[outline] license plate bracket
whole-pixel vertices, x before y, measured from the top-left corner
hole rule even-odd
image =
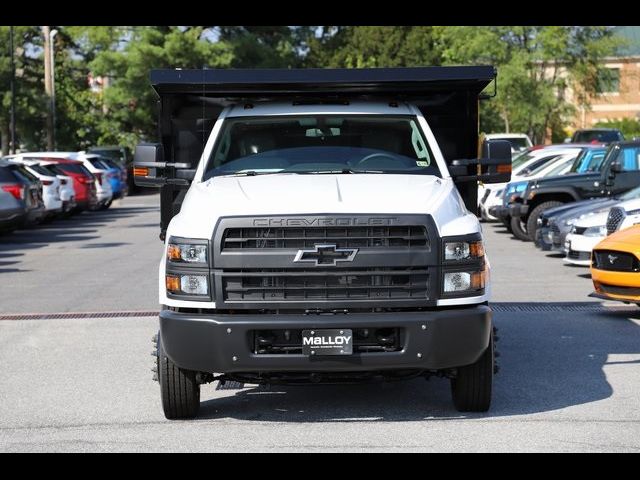
[[[310,356],[334,356],[351,355],[353,352],[353,333],[351,329],[311,329],[302,331],[302,354]]]

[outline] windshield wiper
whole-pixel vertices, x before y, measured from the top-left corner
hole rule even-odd
[[[295,173],[308,174],[356,174],[361,173],[366,174],[370,173],[381,174],[385,172],[377,170],[354,170],[349,168],[345,168],[340,170],[331,170],[309,171],[301,171]]]
[[[250,176],[267,175],[281,173],[298,173],[296,172],[288,172],[272,171],[262,172],[250,170],[249,171],[235,172],[230,172],[230,173],[214,175],[215,176]]]

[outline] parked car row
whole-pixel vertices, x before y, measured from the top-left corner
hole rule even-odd
[[[128,191],[126,166],[96,153],[76,152],[27,152],[4,157],[0,161],[0,232],[12,231],[17,228],[34,225],[46,220],[60,216],[66,216],[86,210],[108,209],[113,200],[126,195]]]
[[[500,187],[496,200],[492,192],[482,188],[483,196],[480,202],[480,214],[484,220],[499,220],[519,239],[534,242],[542,251],[556,251],[564,254],[564,263],[592,268],[596,296],[640,303],[640,280],[626,274],[640,271],[640,230],[640,140],[613,142],[606,146],[599,144],[578,145],[566,143],[564,155],[562,146],[554,145],[531,149],[513,160],[513,177],[511,182]],[[563,158],[575,155],[569,170],[562,172]],[[539,171],[536,162],[548,166]],[[615,278],[618,283],[605,283]],[[627,249],[623,252],[617,251],[622,247]]]

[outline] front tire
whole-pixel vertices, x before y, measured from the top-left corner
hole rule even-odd
[[[530,239],[526,227],[525,222],[521,221],[521,217],[511,217],[511,233],[517,238],[523,241],[530,241]]]
[[[182,369],[175,365],[165,354],[159,334],[158,337],[158,351],[157,362],[158,378],[161,390],[161,400],[166,419],[188,419],[193,418],[197,415],[200,404],[200,386],[196,379],[196,372]]]
[[[511,228],[511,217],[509,216],[507,217],[501,218],[500,220],[503,225],[509,233],[513,234],[513,232]]]
[[[494,348],[493,335],[491,335],[488,347],[479,359],[473,364],[458,368],[456,377],[451,380],[452,399],[457,410],[461,412],[485,412],[489,410],[491,402],[492,390],[492,385],[494,370]]]
[[[538,227],[537,225],[537,221],[540,216],[544,211],[557,206],[563,205],[563,202],[557,201],[548,201],[540,204],[533,209],[530,214],[527,220],[527,233],[532,241],[535,237],[535,233]]]

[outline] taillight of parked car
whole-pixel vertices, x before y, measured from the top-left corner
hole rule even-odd
[[[60,179],[61,186],[62,185],[67,185],[67,180],[65,179]]]
[[[53,184],[53,181],[49,180],[42,180],[42,185],[45,186],[49,186]]]
[[[94,173],[94,175],[96,179],[99,184],[102,184],[102,173]]]
[[[18,184],[13,184],[9,185],[3,185],[2,188],[4,191],[9,193],[15,198],[18,200],[22,200],[23,198],[24,188],[22,185]]]

